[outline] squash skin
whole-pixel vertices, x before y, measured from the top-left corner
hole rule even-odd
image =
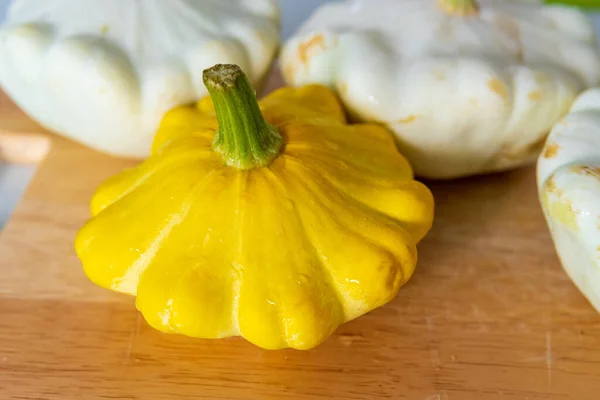
[[[283,45],[280,60],[286,85],[298,86],[314,83],[326,85],[337,92],[347,110],[356,121],[381,123],[394,133],[399,150],[407,157],[417,176],[430,179],[448,180],[514,169],[534,164],[550,129],[568,110],[579,93],[600,83],[600,59],[594,27],[589,17],[572,7],[543,5],[541,1],[451,0],[348,0],[323,3]]]
[[[211,146],[218,125],[212,100],[208,97],[193,105],[175,108],[166,115],[155,138],[150,159],[107,180],[98,188],[91,201],[92,217],[76,236],[75,249],[90,280],[102,287],[136,296],[136,305],[148,323],[157,330],[201,338],[241,336],[264,349],[310,349],[320,344],[341,325],[391,301],[413,274],[417,260],[416,245],[431,228],[434,210],[433,195],[424,185],[414,180],[410,164],[395,148],[392,135],[382,126],[368,124],[348,125],[341,105],[332,91],[318,84],[296,89],[281,88],[259,102],[264,118],[279,130],[285,142],[280,153],[267,167],[241,170],[227,166]]]
[[[566,273],[579,290],[599,313],[600,310],[600,88],[593,88],[586,91],[579,96],[566,116],[554,126],[539,157],[537,165],[537,179],[539,199],[557,254]]]
[[[266,82],[280,46],[281,9],[277,0],[162,1],[102,0],[100,7],[97,0],[45,0],[41,6],[38,0],[13,0],[0,27],[0,88],[30,117],[49,130],[93,149],[118,157],[144,159],[149,156],[153,137],[165,113],[174,107],[196,101],[207,94],[201,75],[203,70],[217,62],[236,63],[246,70],[251,81],[258,87]]]

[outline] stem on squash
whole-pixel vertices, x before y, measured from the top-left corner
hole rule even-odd
[[[452,15],[461,16],[470,16],[477,15],[479,11],[479,7],[476,0],[438,0],[439,7],[447,13]]]
[[[278,154],[284,141],[276,128],[266,122],[261,111],[254,91],[247,77],[238,65],[218,64],[203,72],[203,80],[213,102],[216,112],[219,127],[214,138],[213,149],[221,154],[225,163],[232,167],[244,170],[267,166]]]

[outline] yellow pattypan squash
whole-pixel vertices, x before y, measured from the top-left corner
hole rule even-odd
[[[416,245],[432,226],[433,198],[428,188],[413,179],[413,171],[405,158],[396,151],[391,134],[383,127],[368,124],[348,125],[341,106],[334,94],[323,86],[313,85],[298,89],[282,88],[258,103],[246,75],[236,65],[218,65],[204,72],[204,81],[211,95],[197,104],[173,109],[164,117],[154,142],[151,157],[136,167],[112,177],[102,184],[91,200],[92,217],[80,231],[76,239],[76,251],[90,280],[103,287],[136,296],[136,305],[150,325],[158,330],[202,338],[241,336],[264,349],[311,348],[321,343],[340,325],[390,301],[413,274],[417,258]]]

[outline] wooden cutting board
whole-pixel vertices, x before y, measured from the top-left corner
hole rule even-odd
[[[200,340],[153,331],[136,310],[132,298],[101,289],[88,282],[73,249],[74,235],[89,216],[88,201],[99,182],[136,162],[103,155],[57,136],[35,134],[44,131],[21,114],[5,97],[0,98],[0,149],[5,159],[32,161],[43,157],[33,181],[0,237],[0,399],[129,399],[152,400],[191,399],[294,399],[525,400],[552,399],[597,400],[600,396],[600,317],[574,287],[559,264],[537,200],[533,167],[507,173],[446,183],[429,183],[437,202],[435,226],[419,247],[419,265],[413,278],[393,302],[341,327],[326,343],[310,351],[264,351],[240,339]],[[21,132],[8,137],[7,132]]]

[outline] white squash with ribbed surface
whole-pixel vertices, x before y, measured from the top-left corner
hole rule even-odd
[[[269,70],[279,44],[279,8],[277,0],[14,0],[9,8],[7,21],[0,30],[0,86],[26,113],[49,129],[98,150],[121,156],[144,157],[149,154],[152,138],[164,113],[175,106],[196,100],[208,94],[202,82],[202,70],[218,63],[234,63],[241,66],[256,86],[262,82]]]
[[[563,266],[570,277],[595,308],[600,312],[600,89],[596,88],[585,92],[577,99],[568,115],[554,127],[538,160],[538,185],[541,204],[559,256]]]
[[[534,162],[552,125],[567,112],[578,93],[600,81],[600,56],[595,45],[596,37],[592,24],[583,12],[563,6],[544,6],[539,2],[520,0],[376,0],[354,0],[327,4],[318,9],[283,47],[282,64],[285,80],[292,85],[320,83],[336,89],[352,116],[358,120],[382,122],[395,132],[400,149],[410,160],[417,175],[430,178],[447,179],[510,169]]]

